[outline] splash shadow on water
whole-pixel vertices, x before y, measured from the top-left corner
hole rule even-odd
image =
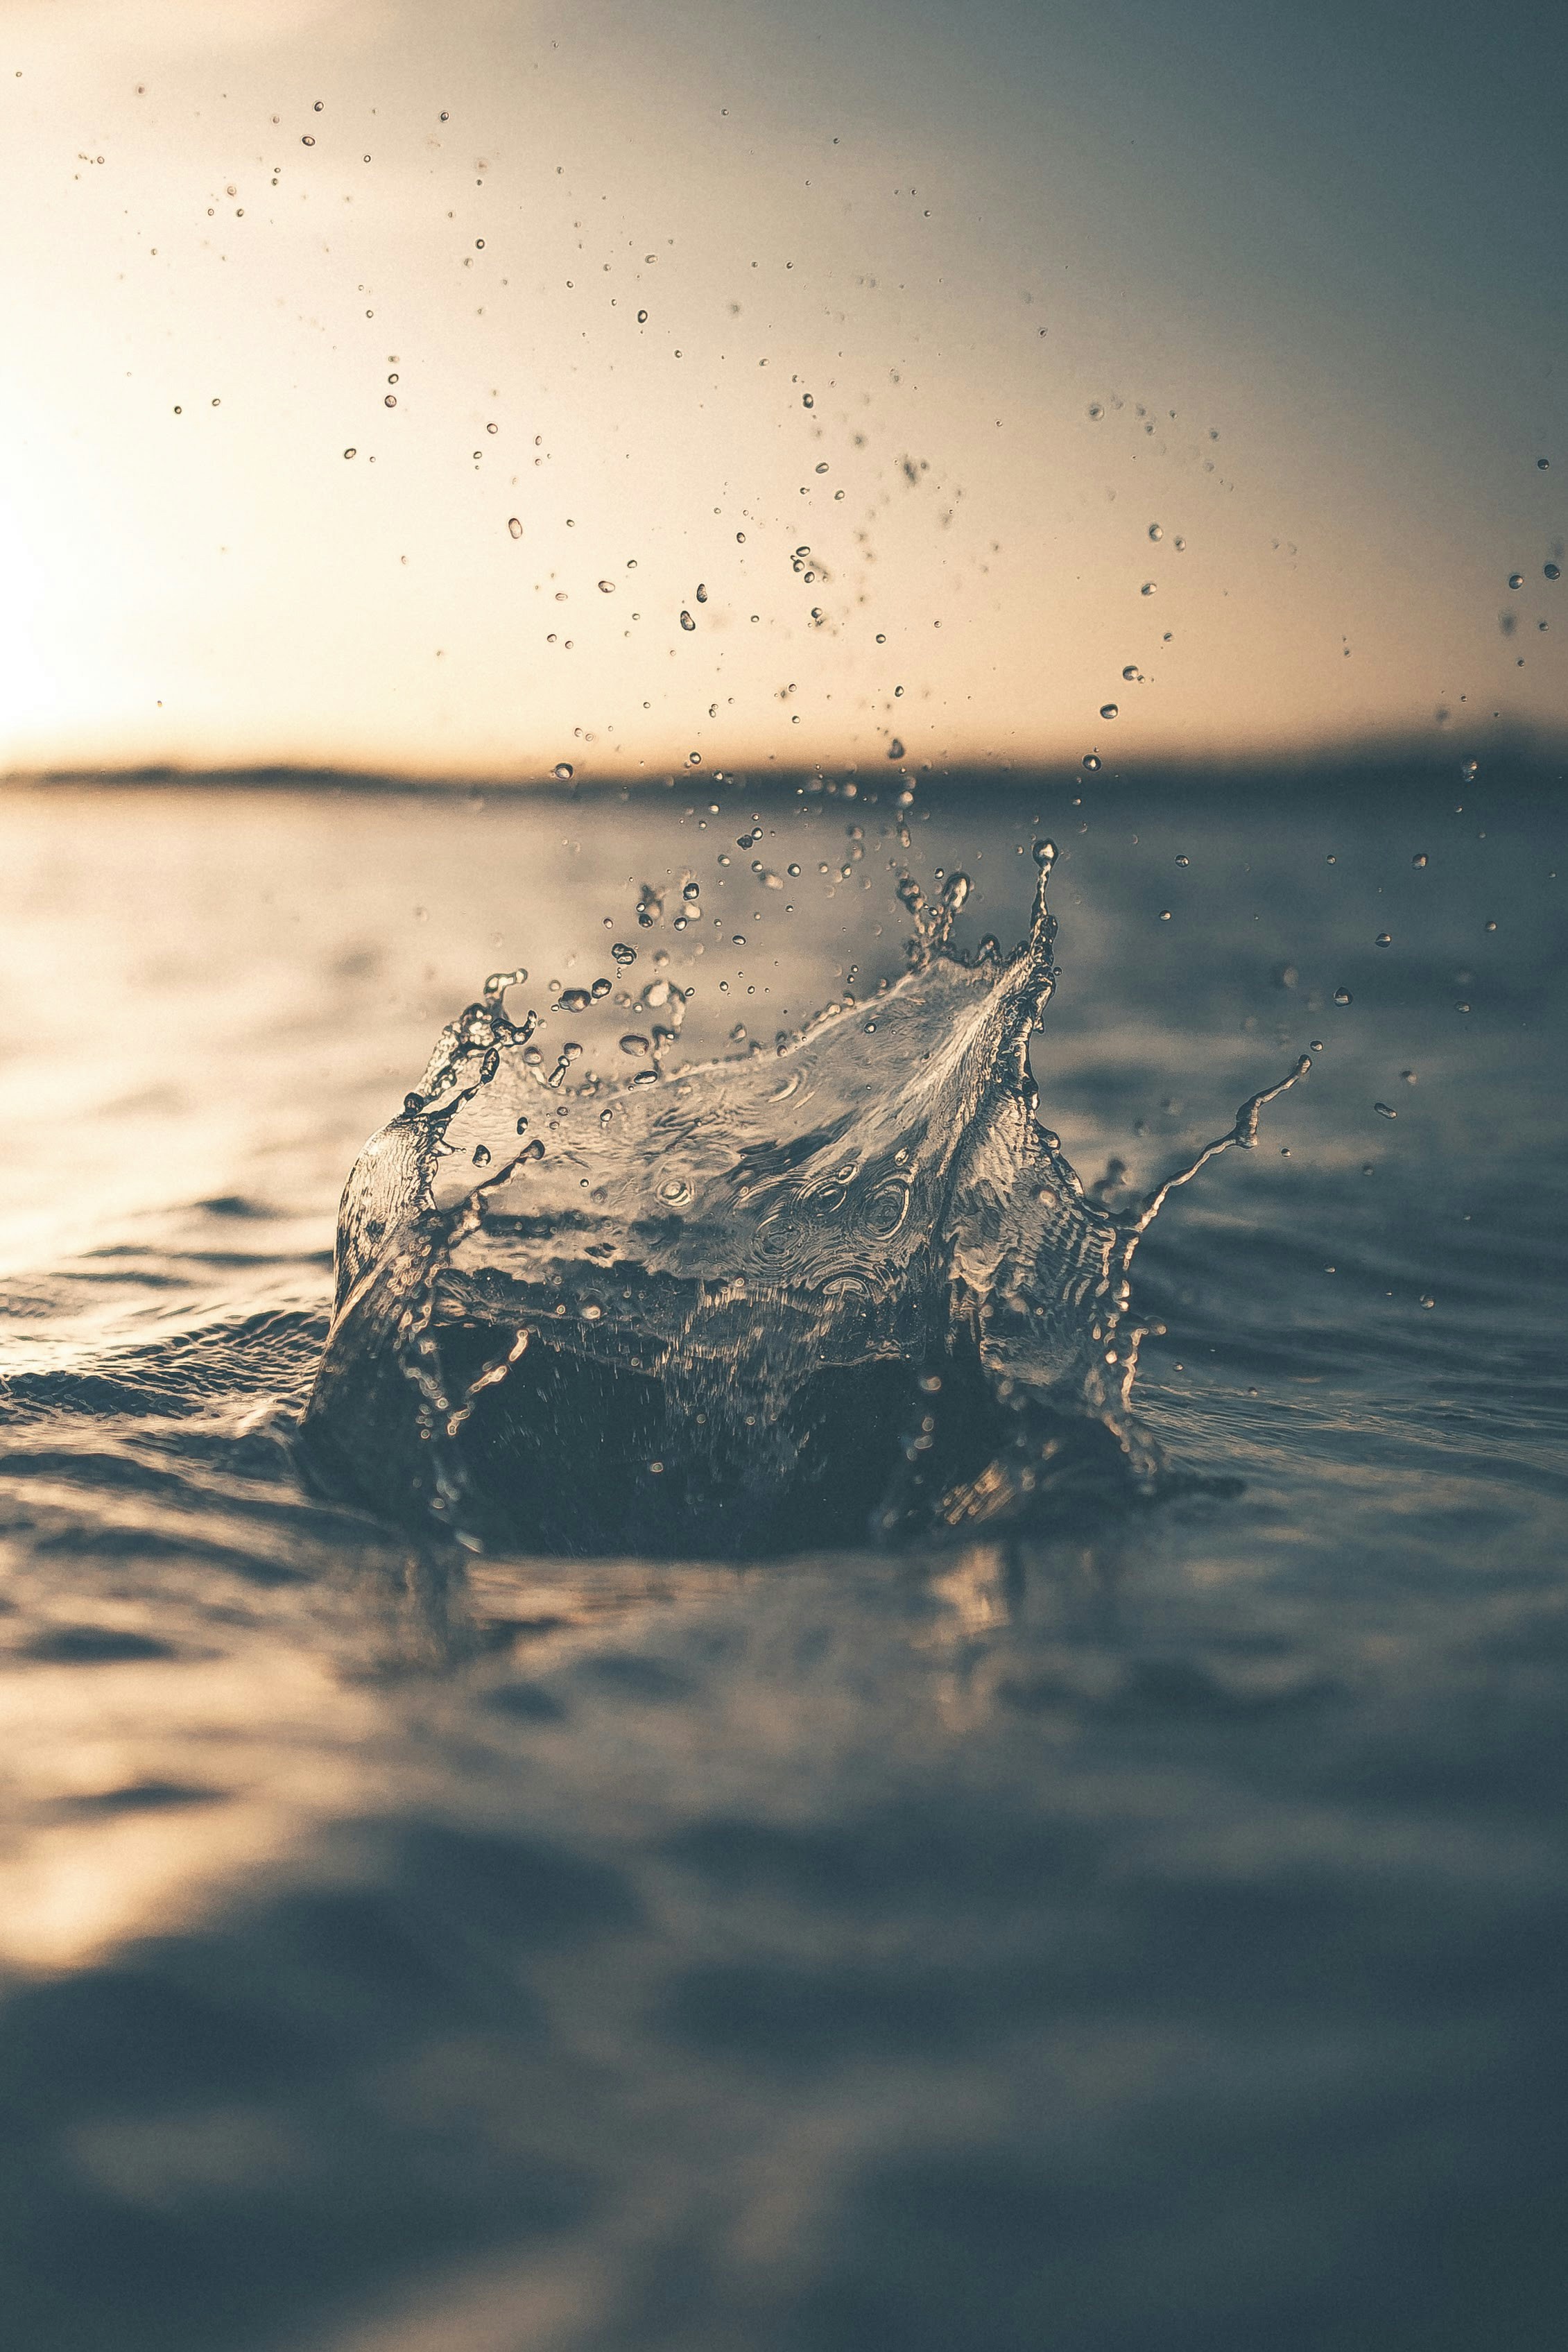
[[[339,1220],[337,1309],[300,1437],[306,1473],[320,1491],[408,1527],[442,1528],[467,1549],[750,1559],[834,1545],[862,1530],[885,1546],[1008,1528],[1033,1532],[1149,1500],[1174,1486],[1131,1404],[1141,1338],[1129,1289],[1133,1255],[1166,1199],[1222,1150],[1254,1143],[1260,1108],[1306,1075],[1309,1059],[1243,1106],[1233,1125],[1134,1212],[1117,1216],[1091,1198],[1038,1111],[1029,1051],[1058,978],[1047,892],[1056,850],[1038,843],[1039,886],[1028,934],[1009,957],[989,938],[967,957],[951,941],[967,880],[952,875],[932,908],[911,881],[899,893],[917,925],[904,975],[862,1003],[848,996],[768,1053],[569,1088],[574,1044],[547,1065],[534,1013],[514,1023],[504,1001],[526,973],[499,974],[440,1038],[420,1088],[367,1147],[348,1181]]]

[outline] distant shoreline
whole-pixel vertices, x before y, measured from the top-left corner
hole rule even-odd
[[[913,785],[918,803],[956,798],[1006,797],[1074,785],[1097,793],[1113,785],[1191,795],[1208,793],[1372,793],[1380,798],[1440,784],[1490,790],[1500,784],[1547,796],[1568,792],[1568,745],[1547,747],[1529,740],[1502,745],[1479,755],[1475,776],[1466,780],[1461,741],[1436,750],[1405,743],[1346,751],[1184,760],[1140,760],[1088,771],[1072,761],[893,766],[691,768],[636,777],[587,773],[564,781],[551,774],[458,779],[281,764],[197,770],[166,765],[15,772],[0,778],[0,789],[16,794],[70,791],[262,792],[331,796],[528,799],[623,803],[669,792],[720,791],[776,799],[825,794],[884,805],[895,792]]]

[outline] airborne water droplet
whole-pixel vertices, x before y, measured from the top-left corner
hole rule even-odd
[[[1143,596],[1147,597],[1154,595],[1156,592],[1157,583],[1152,581],[1144,583],[1140,592]]]
[[[1391,945],[1392,941],[1391,934],[1385,931],[1377,935],[1375,943],[1377,947],[1385,948]]]
[[[694,617],[688,610],[683,609],[680,614],[680,625],[683,630],[689,632],[695,631],[696,625]]]
[[[1522,573],[1516,572],[1509,576],[1508,584],[1511,590],[1518,590],[1523,586],[1523,577]]]
[[[1425,868],[1428,862],[1427,855],[1424,853],[1418,853],[1414,856],[1412,862],[1416,868]]]
[[[1397,1117],[1396,1111],[1391,1107],[1381,1101],[1376,1101],[1374,1107],[1376,1112],[1386,1118],[1392,1119]]]
[[[615,593],[616,583],[611,579],[602,579],[598,582],[598,586],[601,593],[608,595]]]
[[[1342,986],[1333,991],[1333,1003],[1343,1008],[1350,1005],[1353,1002],[1352,993]]]
[[[1163,538],[1163,528],[1157,523],[1153,523],[1148,528],[1148,538],[1153,541],[1159,542]]]
[[[523,535],[523,526],[519,518],[514,516],[508,519],[507,529],[514,540],[520,540]]]
[[[1102,762],[1100,757],[1092,752],[1083,754],[1081,762],[1082,767],[1088,772],[1096,772],[1101,768]]]
[[[1113,702],[1101,707],[1100,715],[1103,720],[1112,720],[1116,719],[1119,714],[1119,706]]]
[[[571,763],[565,761],[556,763],[553,772],[554,777],[559,781],[570,781],[574,772]]]

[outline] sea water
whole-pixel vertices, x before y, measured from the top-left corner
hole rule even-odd
[[[898,793],[694,781],[597,796],[49,787],[5,799],[3,1277],[5,1834],[0,1866],[0,2236],[14,2339],[38,2347],[865,2347],[1547,2346],[1561,2328],[1563,1795],[1568,1650],[1563,1567],[1563,815],[1549,779],[1429,771],[1207,790],[1063,777]],[[1230,1149],[1145,1217],[1160,1187],[1228,1137]]]

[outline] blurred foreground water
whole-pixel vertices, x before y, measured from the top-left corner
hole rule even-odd
[[[682,780],[632,799],[47,787],[3,799],[0,1183],[3,1807],[0,1856],[0,2248],[9,2340],[31,2352],[1170,2352],[1556,2346],[1563,2322],[1566,1580],[1563,1564],[1565,977],[1562,802],[1531,780],[1461,782],[1443,774],[1179,795],[1096,780],[915,795],[904,851],[891,805]],[[1034,1055],[1042,1120],[1109,1206],[1172,1169],[1318,1040],[1312,1077],[1168,1207],[1138,1258],[1143,1413],[1173,1465],[1229,1486],[1035,1538],[873,1552],[848,1525],[836,1549],[756,1563],[457,1554],[308,1496],[291,1446],[328,1326],[336,1200],[353,1156],[417,1082],[436,1031],[500,967],[590,990],[615,939],[693,991],[678,1052],[738,1051],[902,966],[896,874],[972,876],[964,936],[1022,934],[1040,831],[1056,838],[1060,983]],[[610,1076],[627,1019],[612,1003],[572,1029]]]

